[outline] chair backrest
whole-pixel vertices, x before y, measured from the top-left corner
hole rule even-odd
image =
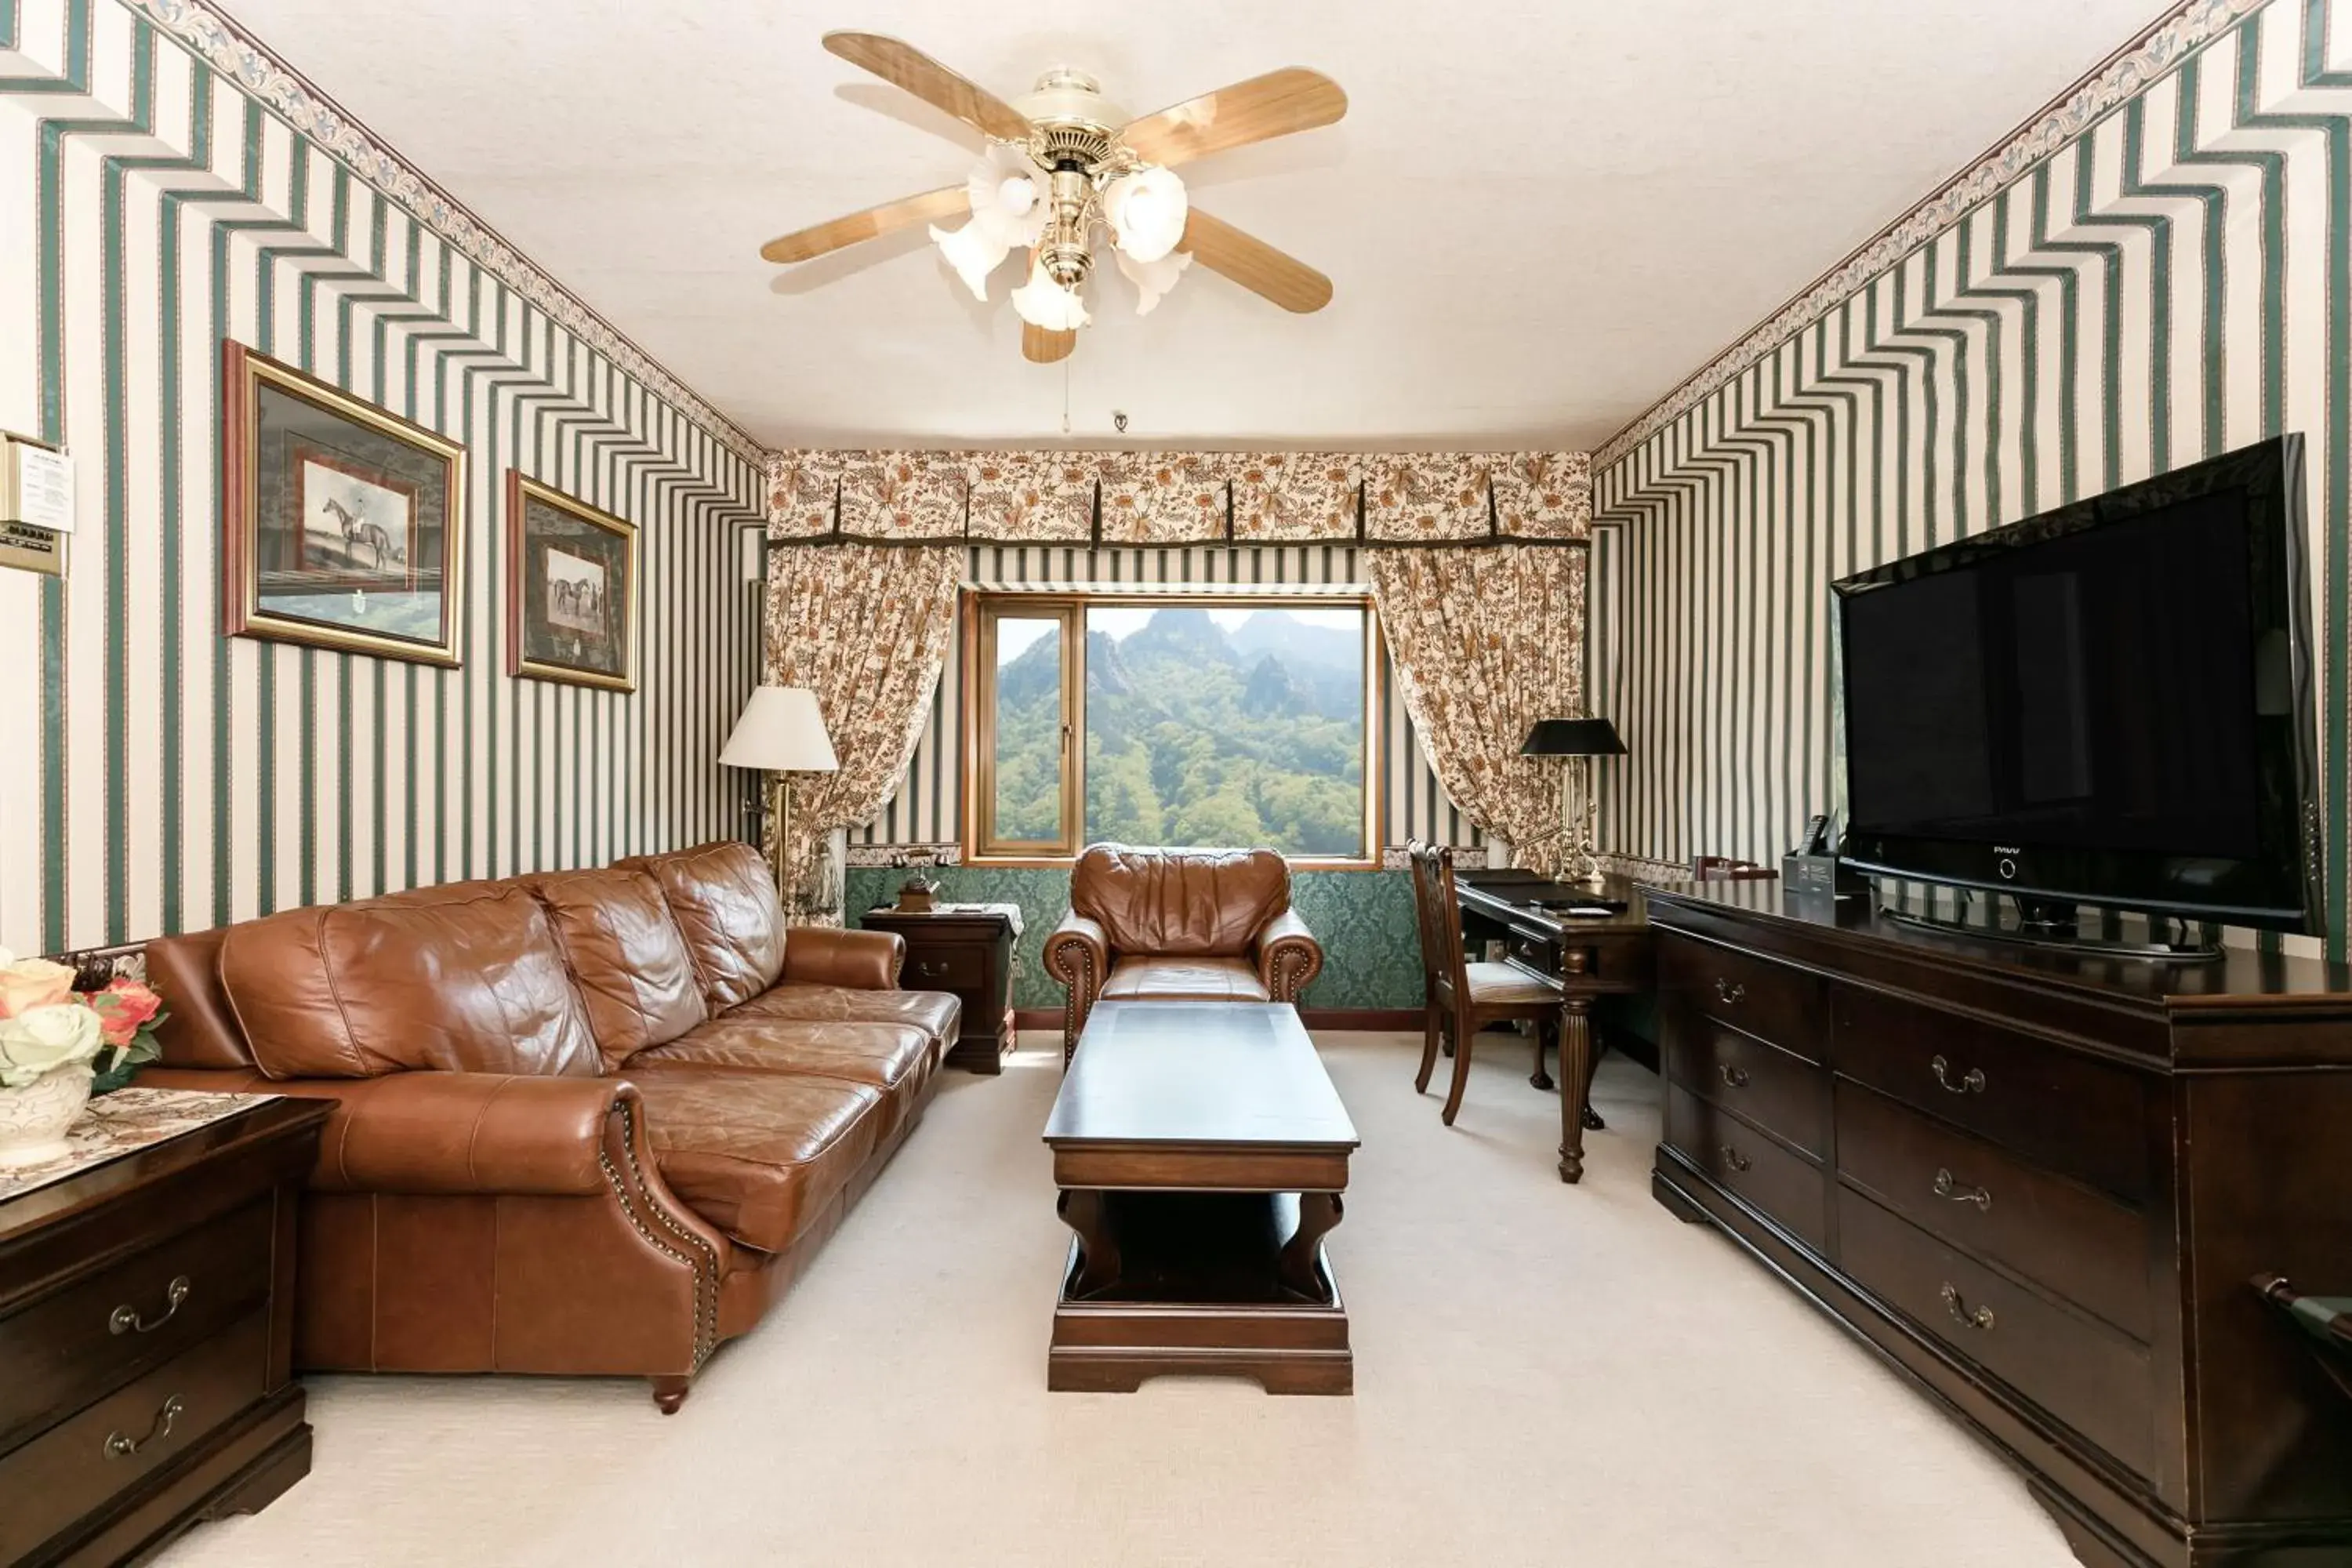
[[[1269,849],[1144,848],[1115,844],[1089,845],[1074,866],[1071,881],[1071,908],[1102,925],[1112,952],[1168,956],[1239,956],[1247,952],[1265,927],[1290,908],[1288,869],[1282,855]]]
[[[1457,998],[1466,996],[1466,959],[1452,847],[1413,841],[1406,847],[1413,879],[1417,910],[1420,920],[1424,980],[1428,996],[1434,998],[1436,982],[1444,981]]]
[[[1779,871],[1751,861],[1727,857],[1697,855],[1692,860],[1693,879],[1700,881],[1719,880],[1777,879]]]

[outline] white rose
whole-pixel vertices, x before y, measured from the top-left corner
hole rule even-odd
[[[98,1055],[103,1045],[101,1026],[97,1013],[77,1002],[35,1006],[0,1023],[0,1086],[21,1089],[54,1068],[89,1062]]]
[[[4,969],[11,966],[17,961],[12,950],[0,945],[0,969]]]

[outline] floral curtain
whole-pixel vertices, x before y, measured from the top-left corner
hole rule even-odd
[[[832,833],[870,820],[885,805],[912,753],[951,639],[964,552],[961,548],[844,544],[772,552],[765,622],[765,681],[814,689],[840,766],[836,773],[793,774],[791,839],[785,846],[785,908],[794,923],[838,924],[838,878],[829,862]]]
[[[1553,877],[1561,874],[1570,856],[1562,830],[1559,761],[1521,757],[1519,748],[1536,720],[1581,712],[1586,555],[1582,549],[1534,545],[1503,545],[1478,549],[1391,549],[1367,552],[1367,566],[1384,637],[1392,654],[1402,695],[1445,794],[1478,826],[1508,840],[1519,863]]]

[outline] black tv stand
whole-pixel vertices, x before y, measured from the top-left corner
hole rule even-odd
[[[1880,906],[1879,913],[1887,919],[1916,929],[1974,940],[2000,942],[2075,954],[2166,963],[2206,963],[2221,959],[2224,954],[2220,944],[2189,935],[2187,922],[2169,917],[2149,914],[2150,938],[2141,942],[2084,936],[2080,929],[2080,907],[2071,902],[2011,895],[2004,896],[2016,908],[2013,921],[2000,919],[2000,895],[1996,895],[1994,922],[1978,925],[1965,920],[1970,890],[1958,888],[1962,914],[1957,919]],[[2168,940],[2154,935],[2160,924],[2170,927],[2176,934]]]

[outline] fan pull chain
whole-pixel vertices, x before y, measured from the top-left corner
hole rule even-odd
[[[1062,433],[1066,437],[1072,433],[1072,424],[1070,411],[1070,359],[1066,356],[1063,362],[1065,369],[1065,394],[1062,424]]]

